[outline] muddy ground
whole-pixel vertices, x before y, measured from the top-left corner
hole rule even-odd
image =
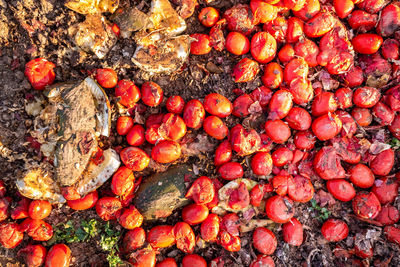
[[[103,67],[109,67],[116,70],[120,79],[130,79],[139,85],[149,78],[146,74],[138,70],[130,60],[135,50],[135,45],[132,40],[120,39],[106,58],[102,60],[78,50],[67,35],[67,28],[74,23],[84,20],[84,16],[65,8],[62,1],[50,0],[0,0],[0,178],[6,182],[9,192],[15,195],[14,180],[24,169],[24,165],[27,159],[41,160],[41,158],[27,142],[33,118],[27,115],[24,108],[27,103],[40,96],[40,92],[34,91],[23,74],[25,63],[34,58],[44,57],[56,64],[56,82],[84,79],[92,69]],[[319,230],[322,224],[319,212],[312,208],[310,204],[298,204],[296,208],[296,216],[305,226],[305,241],[300,248],[291,247],[283,242],[279,227],[274,230],[279,240],[279,245],[273,257],[277,266],[353,266],[355,262],[339,257],[337,246],[347,249],[352,248],[356,233],[364,234],[367,241],[374,241],[375,257],[362,263],[368,266],[400,266],[400,254],[397,246],[386,242],[380,228],[360,221],[351,216],[350,203],[344,204],[334,201],[320,192],[317,201],[321,206],[326,205],[332,217],[345,219],[350,228],[350,234],[347,239],[337,244],[330,244],[325,241]],[[170,76],[159,76],[150,78],[163,88],[166,97],[175,94],[181,95],[187,101],[193,98],[201,99],[210,92],[218,92],[233,100],[235,96],[231,90],[239,87],[246,93],[261,85],[259,77],[254,82],[243,84],[235,84],[230,74],[233,66],[241,58],[213,50],[210,54],[203,56],[192,56],[182,70]],[[227,266],[247,266],[255,256],[255,252],[251,246],[251,234],[242,236],[242,250],[237,253],[228,253],[219,246],[214,245],[194,251],[209,260],[221,255],[225,258]],[[100,248],[96,239],[86,243],[69,243],[73,256],[72,266],[106,266],[106,255]],[[52,225],[69,220],[76,222],[96,217],[95,211],[75,212],[66,207],[57,207],[48,220]],[[189,159],[192,164],[199,169],[200,174],[215,176],[215,170],[209,159],[213,159],[211,151],[199,157]],[[17,249],[11,250],[0,249],[0,266],[20,266],[19,260],[16,256]],[[196,18],[196,14],[187,20],[188,33],[199,32],[207,33],[208,29],[200,25]],[[162,250],[158,258],[173,257],[180,261],[184,254],[175,248]],[[224,11],[238,1],[214,1],[212,5]],[[124,145],[124,140],[120,137],[110,137],[109,143],[113,146]],[[149,2],[123,2],[128,5],[138,5],[144,10],[149,9]],[[179,220],[180,211],[176,211],[166,222],[173,224]],[[317,192],[324,186],[319,181],[313,181]],[[231,118],[227,123],[231,126],[241,120]],[[114,105],[113,90],[106,91]],[[260,123],[252,123],[260,132],[262,128]],[[210,144],[216,146],[216,142],[209,139]],[[150,112],[160,111],[155,109]]]

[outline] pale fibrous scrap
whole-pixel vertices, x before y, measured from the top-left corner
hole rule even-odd
[[[86,15],[87,14],[91,14],[102,13],[107,12],[114,13],[116,9],[117,9],[119,4],[119,0],[68,0],[65,2],[65,6],[74,11],[78,13]]]

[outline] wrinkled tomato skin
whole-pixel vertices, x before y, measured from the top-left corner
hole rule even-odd
[[[154,248],[163,248],[171,246],[176,242],[173,231],[173,226],[167,225],[159,225],[150,229],[150,230],[147,235],[147,242]]]
[[[156,162],[163,163],[170,163],[178,159],[181,155],[181,148],[178,142],[167,140],[165,140],[158,143],[158,144],[153,147],[151,154],[152,160],[153,158]]]
[[[384,205],[389,203],[393,203],[398,195],[398,191],[399,187],[398,183],[389,178],[385,177],[375,180],[374,184],[371,190],[371,192],[375,193],[381,204]]]
[[[303,7],[299,10],[297,11],[293,11],[293,14],[297,17],[304,21],[307,21],[312,18],[319,13],[320,9],[320,4],[318,0],[307,0]]]
[[[351,113],[351,114],[354,119],[357,123],[359,125],[362,127],[364,127],[368,126],[372,123],[373,119],[373,117],[369,109],[365,108],[354,107]]]
[[[183,113],[183,118],[186,125],[186,126],[191,128],[198,129],[202,126],[204,118],[205,118],[205,110],[202,103],[198,100],[194,99],[186,103]]]
[[[359,192],[353,199],[352,201],[352,205],[354,213],[361,218],[368,219],[373,219],[378,216],[378,215],[381,210],[381,205],[378,199],[374,193],[372,192]]]
[[[227,27],[230,32],[235,31],[240,32],[246,36],[252,33],[254,29],[254,26],[258,23],[254,23],[256,22],[250,7],[249,5],[242,4],[238,4],[229,9],[225,11],[223,17],[226,19],[227,23]]]
[[[132,81],[126,80],[120,80],[115,88],[115,95],[116,97],[120,97],[120,99],[119,103],[128,108],[133,108],[140,99],[141,95],[141,93],[139,89]]]
[[[161,87],[157,84],[153,82],[146,82],[142,85],[141,90],[141,94],[143,103],[147,105],[147,106],[154,107],[158,106],[162,101],[163,99],[163,91]]]
[[[182,260],[182,267],[207,267],[207,264],[206,260],[202,257],[196,254],[188,254],[190,255],[185,255],[183,259]]]
[[[114,220],[118,217],[122,208],[122,206],[121,202],[117,198],[111,197],[103,197],[98,200],[96,204],[96,211],[98,215],[101,219],[105,221]]]
[[[303,34],[304,22],[299,19],[296,17],[290,17],[287,21],[288,25],[286,35],[286,41],[289,43],[294,43],[298,42],[300,38]]]
[[[46,241],[50,240],[53,235],[53,230],[51,225],[47,223],[42,220],[35,220],[30,218],[26,218],[20,225],[20,230],[26,232],[33,240],[38,241]]]
[[[277,9],[272,5],[263,1],[259,0],[253,0],[251,1],[250,2],[250,7],[252,11],[256,21],[258,21],[261,23],[267,23],[271,21],[276,18],[277,14]]]
[[[379,153],[369,164],[370,168],[375,175],[382,176],[388,175],[392,169],[394,164],[394,152],[392,149],[388,149]]]
[[[333,16],[328,12],[320,12],[315,16],[304,24],[304,32],[307,37],[311,38],[315,38],[320,37],[329,32],[334,27],[334,23]]]
[[[230,133],[229,139],[232,147],[232,150],[236,152],[240,156],[244,156],[249,155],[255,152],[260,148],[261,144],[261,138],[259,134],[253,129],[248,132],[240,123],[231,128]]]
[[[275,62],[270,62],[272,63],[267,64],[264,70],[264,73],[261,79],[264,85],[269,88],[274,89],[278,88],[281,84],[283,79],[283,71],[279,64]]]
[[[208,54],[211,50],[212,48],[209,36],[205,34],[195,33],[196,34],[192,34],[189,36],[195,40],[192,42],[191,43],[190,53],[194,55],[203,55]]]
[[[392,3],[386,6],[382,11],[380,15],[380,19],[376,28],[377,33],[381,36],[383,37],[387,37],[393,35],[400,27],[400,15],[399,17],[400,11],[400,7],[398,3],[396,2],[392,2]]]
[[[343,179],[335,179],[327,181],[326,186],[328,190],[328,192],[332,194],[333,197],[341,201],[342,201],[346,202],[351,200],[355,197],[356,193],[356,192],[352,184],[347,181]]]
[[[363,9],[369,13],[374,14],[374,13],[378,13],[381,9],[383,9],[388,2],[389,1],[381,0],[366,0],[362,1],[359,1],[357,5],[360,9]]]
[[[11,218],[14,220],[23,219],[28,217],[29,215],[28,209],[29,209],[30,200],[27,198],[23,197],[18,203],[16,207],[11,211]]]
[[[195,240],[195,235],[190,225],[184,222],[179,222],[174,226],[173,230],[174,236],[176,240],[176,245],[178,249],[187,254],[189,254],[193,253],[196,241]]]
[[[218,10],[212,7],[204,7],[200,12],[198,16],[199,21],[206,27],[211,27],[215,25],[215,24],[219,19],[219,14]]]
[[[295,212],[292,200],[277,195],[269,198],[266,202],[265,208],[267,216],[273,221],[277,223],[285,223],[289,221],[294,216],[294,212]]]
[[[249,206],[250,202],[250,194],[245,183],[241,182],[237,188],[233,189],[230,193],[228,203],[228,207],[234,210],[240,210],[244,209]]]
[[[142,145],[145,141],[145,130],[143,126],[139,124],[136,124],[131,128],[126,137],[128,144],[132,146],[138,146]]]
[[[265,152],[257,152],[253,157],[251,161],[251,168],[254,174],[257,175],[263,176],[271,174],[273,165],[271,156],[269,153]]]
[[[310,180],[300,175],[296,175],[293,179],[294,182],[292,187],[288,187],[288,196],[294,201],[298,202],[305,203],[309,201],[313,198],[315,190],[313,185]]]
[[[300,131],[308,130],[311,126],[312,119],[309,113],[303,108],[297,107],[293,107],[285,118],[285,120],[288,124],[288,126],[292,129]]]
[[[215,116],[210,116],[206,117],[203,123],[203,128],[206,133],[212,137],[218,140],[222,140],[228,135],[229,131],[228,127],[226,125],[219,117]]]
[[[280,147],[274,151],[271,156],[272,160],[274,166],[280,167],[284,166],[289,163],[292,162],[293,158],[293,151],[286,147]]]
[[[371,169],[366,166],[366,165],[360,163],[356,165],[351,167],[349,171],[350,181],[355,185],[361,188],[367,188],[371,187],[374,183],[375,179],[374,175],[371,170]]]
[[[291,132],[289,127],[287,124],[280,120],[274,120],[272,121],[270,120],[265,123],[265,128],[266,134],[270,137],[272,141],[276,143],[281,144],[285,143],[289,138],[291,136]]]
[[[230,142],[227,140],[225,140],[219,145],[215,151],[214,164],[215,166],[219,166],[232,160],[232,148]]]
[[[176,141],[180,139],[186,135],[187,129],[186,124],[185,124],[183,119],[178,115],[172,113],[168,113],[164,115],[162,122],[164,122],[160,125],[160,129],[162,133],[161,135],[166,139],[170,139],[171,140]]]
[[[341,167],[340,159],[336,152],[334,148],[330,146],[325,146],[318,151],[314,158],[313,167],[317,174],[323,179],[327,180],[345,178],[346,173],[342,166]]]
[[[120,225],[126,229],[131,230],[133,229],[141,226],[143,221],[143,217],[140,213],[134,206],[130,206],[130,207],[123,210],[120,216],[118,216],[118,221]]]
[[[309,150],[313,148],[316,141],[316,138],[311,131],[307,130],[305,131],[300,131],[295,134],[294,139],[294,143],[295,145],[298,149]]]
[[[142,249],[137,251],[131,254],[129,258],[129,262],[135,267],[154,267],[156,264],[156,251],[150,248],[144,248]]]
[[[393,121],[395,117],[395,113],[386,105],[382,102],[380,101],[372,108],[372,112],[376,120],[379,124],[383,126],[390,125]]]
[[[369,14],[369,13],[362,10],[354,10],[348,17],[348,22],[350,27],[355,30],[360,30],[364,32],[368,31],[374,28],[378,20],[378,15],[376,14]]]
[[[216,242],[220,228],[220,224],[221,220],[218,216],[218,215],[212,213],[208,215],[208,217],[201,223],[201,227],[200,230],[202,239],[206,241],[207,242]]]
[[[400,214],[399,210],[395,207],[390,205],[385,205],[387,206],[382,206],[382,208],[380,212],[376,218],[375,219],[377,222],[384,226],[388,225],[392,225],[396,223],[400,220]]]
[[[155,267],[178,267],[178,266],[174,258],[167,258],[162,261],[156,264]]]
[[[137,249],[141,248],[144,244],[146,239],[146,234],[144,229],[140,227],[134,229],[133,230],[127,231],[123,238],[122,247],[122,251],[125,253],[130,253]]]
[[[334,95],[337,101],[338,107],[338,108],[342,109],[346,109],[352,106],[352,103],[353,93],[351,89],[347,87],[343,87],[336,90]]]
[[[250,267],[275,267],[275,264],[271,256],[264,255],[260,254],[260,256],[259,254],[255,260],[251,262]]]
[[[16,247],[22,242],[23,238],[23,231],[20,230],[20,228],[17,223],[13,223],[12,222],[8,223],[1,223],[0,226],[0,243],[4,248],[11,249]]]
[[[319,94],[317,94],[313,101],[311,111],[312,115],[316,117],[326,114],[330,112],[335,112],[337,109],[337,105],[338,107],[334,94],[331,92],[322,92]]]
[[[285,67],[283,74],[284,81],[290,86],[291,82],[297,78],[301,78],[306,79],[309,71],[309,67],[306,61],[302,58],[294,58],[289,61],[289,62]]]
[[[241,240],[239,236],[234,236],[224,230],[221,230],[219,234],[219,244],[226,250],[232,252],[236,252],[240,250],[241,248]]]
[[[313,132],[318,139],[322,141],[325,141],[333,138],[334,137],[341,131],[342,127],[342,123],[340,119],[336,114],[332,114],[328,113],[319,117],[314,120],[311,127]]]
[[[18,256],[22,256],[24,258],[25,264],[29,267],[37,267],[42,266],[45,261],[45,259],[47,251],[45,247],[39,244],[35,245],[28,245],[24,248],[19,250],[18,252]]]
[[[263,133],[261,134],[260,135],[261,143],[258,152],[270,152],[274,146],[273,141],[269,138],[267,134]]]
[[[269,103],[270,100],[273,94],[271,90],[265,86],[261,86],[253,90],[250,94],[251,98],[252,96],[253,101],[258,101],[260,105],[263,109],[265,109]],[[274,63],[269,63],[272,64]]]
[[[286,44],[279,50],[278,55],[278,57],[281,62],[284,63],[290,62],[295,57],[295,53],[294,48],[292,44]]]
[[[194,225],[198,224],[202,222],[208,217],[209,211],[207,207],[205,205],[201,204],[191,204],[187,206],[182,210],[182,220],[190,225]]]
[[[29,217],[33,219],[43,219],[49,216],[51,212],[52,208],[51,204],[48,201],[44,200],[34,200],[30,203],[28,211],[29,213]]]
[[[386,226],[384,229],[384,233],[386,237],[389,241],[398,244],[396,245],[400,245],[400,228],[394,227],[396,226]]]
[[[105,69],[97,69],[96,71],[95,78],[96,80],[99,84],[101,86],[104,88],[112,88],[116,86],[118,82],[118,77],[116,72],[112,69],[108,68],[103,68]]]
[[[168,98],[166,104],[167,111],[174,114],[181,114],[183,111],[184,110],[185,102],[182,97],[178,95],[175,95]]]
[[[120,156],[122,161],[125,165],[125,166],[133,171],[141,171],[145,169],[148,165],[150,161],[149,157],[143,150],[136,147],[127,147],[123,149],[120,153]]]
[[[378,89],[371,87],[363,87],[356,89],[353,95],[353,103],[357,106],[363,108],[370,108],[377,104],[381,96],[381,95]]]
[[[348,235],[349,231],[347,224],[344,221],[336,219],[329,219],[322,224],[321,232],[322,234],[328,242],[338,242],[345,239]]]
[[[357,129],[357,125],[355,120],[348,112],[341,110],[340,110],[336,112],[342,122],[343,126],[342,125],[341,135],[350,138],[352,138],[355,133],[356,133]]]
[[[356,36],[352,39],[352,43],[355,51],[361,54],[373,54],[377,52],[381,46],[383,42],[383,39],[379,35],[366,33],[364,34],[360,34]]]
[[[71,209],[76,210],[84,210],[89,209],[95,206],[98,199],[98,192],[96,191],[92,191],[94,192],[89,193],[84,197],[79,199],[73,200],[69,200],[68,199],[67,204]]]
[[[55,64],[43,58],[37,58],[28,62],[25,66],[25,70],[24,74],[28,79],[34,89],[39,90],[43,90],[47,85],[51,85],[55,79],[55,73],[53,69],[55,68]]]
[[[135,178],[133,174],[132,170],[131,170],[124,166],[121,166],[114,174],[112,178],[111,187],[112,192],[116,195],[118,196],[122,196],[127,194],[131,192],[134,188],[134,184]]]
[[[234,180],[243,177],[243,168],[240,163],[236,162],[229,162],[224,164],[219,167],[218,172],[221,177],[226,180]]]
[[[314,91],[312,87],[311,82],[306,79],[302,78],[297,78],[293,80],[292,80],[290,84],[289,90],[293,97],[293,102],[297,103],[296,104],[304,106],[305,105],[311,101],[314,95]]]
[[[382,54],[385,59],[388,59],[395,60],[399,58],[399,48],[400,44],[397,40],[393,39],[385,39],[382,45]]]
[[[353,88],[357,86],[359,86],[363,83],[364,79],[363,73],[362,69],[358,66],[353,66],[353,67],[349,69],[349,71],[342,76],[344,79],[345,84],[349,87]]]
[[[250,192],[250,204],[256,207],[259,207],[264,196],[264,185],[258,184],[252,188]]]
[[[276,41],[268,32],[258,32],[252,37],[251,42],[251,46],[250,50],[253,57],[256,61],[262,64],[265,64],[271,61],[275,56],[277,50],[277,46]]]
[[[286,35],[288,26],[285,17],[278,15],[274,20],[268,23],[264,24],[263,29],[265,31],[269,33],[279,42],[285,42]]]
[[[281,196],[285,196],[288,192],[289,188],[292,188],[294,185],[294,181],[292,176],[290,175],[277,175],[273,177],[272,181],[272,185],[274,190],[277,194]]]
[[[133,127],[134,123],[132,118],[127,116],[122,116],[118,118],[116,128],[118,134],[120,135],[124,135],[128,134],[128,133],[132,127]]]
[[[47,254],[45,262],[45,267],[52,267],[56,266],[63,267],[67,267],[70,265],[71,257],[71,251],[67,245],[63,244],[54,244],[50,249]]]
[[[240,83],[252,81],[256,76],[260,70],[260,67],[257,61],[248,58],[244,58],[238,62],[233,69],[232,76],[233,76],[236,83]]]
[[[297,42],[294,46],[294,50],[297,56],[303,57],[309,66],[310,67],[314,67],[318,66],[317,57],[319,53],[319,49],[318,45],[314,42],[306,38],[304,40]]]
[[[277,239],[273,232],[268,229],[268,228],[263,227],[259,227],[254,230],[253,235],[253,242],[252,242],[255,249],[256,249],[261,253],[265,255],[272,255],[276,249],[277,245]]]
[[[206,204],[212,201],[215,195],[215,191],[213,183],[210,178],[209,178],[205,176],[201,176],[193,182],[193,183],[189,189],[185,196],[187,198],[191,198],[197,204]]]
[[[235,55],[243,55],[249,52],[250,50],[250,43],[247,37],[244,35],[238,32],[231,32],[227,35],[226,40],[225,47],[227,51]]]
[[[237,117],[245,117],[249,115],[250,114],[249,109],[250,107],[254,102],[250,95],[248,94],[243,94],[236,98],[233,103],[233,109],[232,114]]]
[[[303,242],[304,235],[303,231],[303,227],[301,223],[297,219],[293,217],[290,221],[282,225],[282,233],[284,241],[290,245],[296,246],[300,246]]]

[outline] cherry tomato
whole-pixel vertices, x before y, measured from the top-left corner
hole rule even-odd
[[[264,255],[260,254],[260,256],[259,254],[255,260],[251,262],[250,267],[275,267],[274,261],[273,260],[271,256]]]
[[[272,141],[276,143],[281,144],[285,143],[289,138],[291,135],[290,129],[288,125],[282,121],[280,120],[270,120],[265,123],[265,128],[266,134],[270,137]]]
[[[189,189],[185,196],[187,198],[192,198],[196,204],[204,204],[208,203],[212,201],[215,195],[215,191],[213,183],[210,178],[209,178],[205,176],[201,176],[193,182],[193,183]]]
[[[176,242],[173,231],[173,227],[169,225],[159,225],[150,229],[150,230],[147,235],[147,242],[154,248],[163,248],[171,246]]]
[[[383,226],[390,225],[394,224],[398,222],[400,218],[400,213],[398,209],[392,206],[388,205],[384,206],[382,206],[382,208],[379,214],[378,215],[375,219],[378,223],[382,224]]]
[[[288,187],[288,196],[293,200],[299,202],[305,203],[309,201],[313,198],[314,194],[314,189],[313,185],[310,180],[300,175],[296,175],[293,179],[294,182],[292,187]]]
[[[151,107],[155,107],[159,105],[162,102],[163,98],[163,91],[161,87],[157,84],[153,82],[146,82],[142,85],[141,90],[142,100],[144,104]]]
[[[95,206],[98,199],[98,195],[97,191],[92,191],[94,192],[89,193],[84,197],[79,199],[73,200],[69,200],[68,199],[67,204],[71,209],[76,210],[84,210],[89,209]]]
[[[11,218],[14,220],[27,218],[29,215],[29,210],[28,212],[30,201],[28,198],[22,197],[15,208],[11,210]]]
[[[377,104],[381,96],[381,95],[378,89],[371,87],[360,87],[354,91],[353,97],[353,101],[356,106],[363,108],[370,108]]]
[[[210,116],[206,117],[203,123],[203,128],[206,133],[212,137],[218,140],[222,140],[228,135],[229,131],[228,127],[226,125],[219,117],[215,116]]]
[[[166,103],[166,107],[169,113],[180,114],[182,113],[184,109],[185,103],[182,97],[178,95],[175,95],[168,98]]]
[[[156,264],[156,267],[178,267],[178,266],[174,258],[165,258],[164,260]]]
[[[355,51],[361,54],[373,54],[377,52],[381,46],[383,42],[383,41],[382,37],[376,34],[366,33],[364,34],[360,34],[356,36],[352,39],[352,43]]]
[[[126,107],[130,108],[134,107],[139,100],[140,100],[141,94],[139,89],[132,81],[126,80],[120,80],[115,88],[115,95],[116,97],[120,97],[120,99],[119,103]]]
[[[389,174],[393,167],[394,163],[394,152],[392,149],[388,149],[383,151],[376,155],[376,156],[369,164],[370,168],[375,175],[384,176]]]
[[[128,168],[134,171],[141,171],[145,169],[148,165],[150,161],[150,159],[148,155],[142,150],[136,147],[128,147],[124,149],[120,152],[120,156],[122,161],[125,165]]]
[[[300,246],[303,242],[303,235],[304,237],[303,231],[303,227],[301,223],[295,218],[293,218],[288,222],[282,225],[282,232],[284,241],[290,245],[296,246]]]
[[[212,7],[204,7],[200,12],[198,16],[198,18],[201,23],[202,24],[207,27],[211,27],[215,25],[215,24],[219,19],[219,14],[218,10]]]
[[[48,201],[44,200],[34,200],[30,203],[29,208],[29,217],[33,219],[43,219],[49,216],[51,212],[52,208],[51,204]]]
[[[270,154],[266,152],[257,152],[253,157],[251,162],[251,166],[252,170],[255,175],[265,176],[270,174],[272,170],[272,159]]]
[[[51,225],[47,223],[42,220],[37,220],[29,218],[26,218],[20,225],[20,230],[27,233],[33,240],[38,241],[47,241],[51,239],[53,235],[53,230]]]
[[[367,167],[367,166],[360,163],[350,168],[349,173],[350,177],[350,181],[355,185],[361,188],[367,188],[371,187],[374,183],[375,179],[374,175],[371,170],[371,169]]]
[[[273,94],[271,99],[269,103],[269,118],[272,119],[282,119],[286,117],[293,105],[293,98],[292,94],[288,91],[283,89],[277,91]]]
[[[233,73],[232,74],[236,83],[248,82],[253,80],[260,70],[259,64],[255,61],[251,59],[247,58],[243,58],[237,63],[233,69]]]
[[[131,205],[129,208],[123,210],[121,214],[118,218],[118,221],[120,225],[126,229],[131,230],[133,229],[141,226],[143,221],[143,217],[140,213],[135,207]]]
[[[264,85],[269,88],[274,89],[278,88],[281,84],[283,79],[283,71],[279,64],[275,62],[272,62],[267,64],[264,70],[264,73],[261,79]]]
[[[181,148],[178,142],[167,140],[165,140],[158,143],[158,144],[153,147],[151,154],[152,159],[160,163],[170,163],[178,159],[181,155]]]
[[[44,264],[47,251],[45,247],[39,244],[35,245],[28,245],[24,248],[19,250],[18,252],[18,256],[20,256],[24,258],[25,264],[29,267],[38,267],[43,265]]]
[[[243,55],[249,52],[250,48],[250,43],[247,37],[244,35],[238,32],[231,32],[227,35],[226,40],[225,47],[227,51],[235,55]]]
[[[257,62],[264,64],[270,62],[275,56],[277,50],[277,46],[276,41],[268,32],[258,32],[252,37],[251,42],[251,46],[250,50],[253,57]]]
[[[207,207],[205,205],[201,204],[191,204],[187,206],[182,210],[182,220],[190,225],[194,225],[198,224],[202,222],[208,217],[209,211]]]
[[[353,198],[352,203],[352,205],[354,213],[361,218],[368,219],[374,219],[379,213],[381,209],[381,205],[378,199],[374,193],[372,192],[360,192]]]
[[[145,141],[145,130],[143,126],[139,124],[136,124],[130,129],[126,137],[128,144],[132,146],[138,146],[142,145]]]
[[[174,227],[173,229],[173,233],[175,237],[176,241],[176,245],[178,249],[187,254],[193,253],[196,243],[195,239],[195,235],[190,225],[185,222],[178,222]]]
[[[47,85],[51,85],[55,79],[55,73],[53,69],[55,68],[55,64],[43,58],[37,58],[30,61],[25,65],[25,69],[24,74],[28,79],[34,89],[39,90],[43,90]]]
[[[207,263],[204,258],[196,254],[188,254],[187,256],[186,254],[182,260],[182,267],[207,267]]]
[[[103,197],[98,200],[96,204],[96,211],[98,215],[101,219],[105,221],[114,220],[118,217],[121,211],[122,207],[121,201],[116,198],[112,197]]]
[[[143,228],[139,227],[138,227],[131,230],[127,231],[123,238],[122,245],[122,249],[124,253],[130,253],[137,249],[141,248],[144,244],[146,239],[146,234]]]
[[[389,178],[385,177],[375,180],[374,184],[371,190],[377,197],[382,205],[390,203],[393,203],[398,195],[398,190],[399,186],[398,183]]]
[[[323,179],[327,180],[345,178],[345,171],[342,166],[339,158],[334,148],[330,146],[325,146],[318,151],[314,158],[313,166],[318,175]]]
[[[224,118],[228,116],[232,113],[233,106],[231,102],[225,97],[219,94],[215,93],[211,93],[205,97],[203,104],[206,111],[212,115],[219,116],[217,117]]]
[[[20,229],[17,223],[13,223],[11,222],[9,223],[1,223],[0,226],[0,244],[5,248],[11,249],[16,247],[22,242],[23,238],[23,233]]]
[[[313,148],[316,140],[315,141],[316,137],[312,134],[312,132],[308,130],[304,131],[300,131],[295,134],[294,138],[294,142],[295,146],[299,149],[309,150]]]
[[[218,172],[221,177],[226,180],[234,180],[243,177],[243,168],[240,163],[236,162],[229,162],[224,164],[219,167]]]
[[[338,242],[345,239],[348,235],[349,231],[347,224],[343,221],[338,219],[327,219],[329,220],[325,221],[321,229],[321,232],[325,239],[329,241],[330,242]]]
[[[277,223],[285,223],[289,221],[294,216],[294,212],[295,212],[292,200],[289,199],[285,197],[282,197],[277,195],[271,197],[266,201],[265,210],[268,217],[273,221]]]
[[[153,249],[149,248],[144,248],[135,252],[130,255],[129,262],[135,267],[154,267],[156,263],[156,253]]]
[[[311,127],[313,132],[318,139],[322,141],[325,141],[333,138],[334,137],[341,131],[342,127],[342,123],[339,117],[335,114],[328,113],[319,117],[314,120]]]
[[[71,255],[71,251],[69,247],[64,244],[54,244],[50,249],[47,254],[45,262],[45,267],[52,267],[54,266],[67,267],[70,265]]]
[[[206,241],[207,242],[216,242],[220,228],[220,223],[221,219],[215,214],[212,213],[208,215],[208,217],[201,223],[201,227],[200,230],[202,239]]]
[[[311,118],[310,114],[304,109],[299,107],[293,107],[285,118],[285,120],[290,128],[300,131],[308,130],[310,128],[312,119]]]
[[[326,184],[326,186],[329,192],[330,193],[337,199],[341,201],[348,201],[352,200],[355,196],[356,192],[353,186],[347,181],[343,179],[335,179],[333,180],[328,180]]]
[[[272,231],[271,231],[267,228],[263,227],[259,227],[254,230],[253,235],[253,246],[261,253],[265,255],[269,255],[273,254],[276,249],[277,245],[277,239]]]
[[[209,36],[205,34],[195,33],[196,34],[192,34],[189,36],[195,40],[192,42],[191,43],[190,53],[194,55],[203,55],[208,54],[211,50],[212,49]]]
[[[112,69],[108,68],[103,68],[105,69],[97,69],[95,73],[95,78],[96,80],[99,84],[101,86],[104,88],[112,88],[116,86],[118,82],[118,77],[116,72]]]
[[[186,125],[188,127],[196,129],[199,129],[202,125],[205,115],[205,110],[202,103],[198,100],[194,99],[186,103],[183,113],[183,118]]]
[[[122,116],[118,118],[116,128],[118,134],[120,135],[124,135],[128,134],[128,133],[131,129],[133,127],[134,123],[132,118],[128,116]]]
[[[232,158],[232,148],[230,142],[227,140],[225,140],[219,145],[215,151],[214,164],[215,166],[219,166],[230,161]]]
[[[254,102],[252,98],[249,94],[243,94],[236,98],[233,103],[233,109],[232,113],[234,116],[241,117],[245,117],[249,115],[250,113],[249,109]]]
[[[186,125],[183,119],[178,115],[171,113],[166,113],[168,114],[164,115],[162,123],[158,131],[166,139],[170,139],[174,141],[181,139],[186,133],[187,130]]]

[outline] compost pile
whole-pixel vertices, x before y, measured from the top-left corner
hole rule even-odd
[[[0,101],[0,266],[184,266],[400,266],[400,225],[399,171],[400,127],[400,60],[400,3],[381,0],[274,0],[229,1],[217,0],[163,0],[143,1],[93,0],[40,1],[20,0],[0,1],[0,75],[2,79]]]

